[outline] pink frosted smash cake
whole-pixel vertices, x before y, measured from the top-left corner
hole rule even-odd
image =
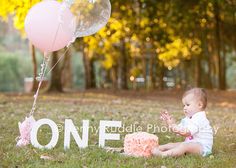
[[[125,154],[132,156],[140,157],[138,156],[144,157],[148,157],[152,156],[151,150],[155,147],[159,146],[158,145],[158,138],[156,135],[150,134],[146,132],[135,132],[137,133],[128,134],[125,136],[124,143],[124,150]]]

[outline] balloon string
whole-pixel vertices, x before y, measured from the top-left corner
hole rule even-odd
[[[58,32],[61,25],[61,24],[60,22],[57,28],[56,33],[54,37],[54,38],[51,49],[52,50],[56,41]]]
[[[60,61],[64,56],[68,50],[69,48],[68,46],[65,52],[64,52],[62,56],[60,56],[60,58],[58,60],[48,72],[47,75],[51,72]],[[59,23],[56,33],[53,43],[53,47],[54,46],[55,42],[59,29],[59,28],[61,24],[62,23]]]
[[[55,64],[53,66],[48,72],[47,75],[50,73],[61,60],[65,55],[69,49],[69,47],[67,47],[65,51],[59,58]]]
[[[45,75],[46,71],[49,61],[49,56],[47,52],[44,52],[44,59],[42,64],[41,65],[41,70],[39,74],[39,82],[37,90],[34,96],[34,100],[31,111],[29,115],[30,116],[32,116],[34,113],[36,109],[36,105],[39,92],[41,85]],[[51,49],[53,49],[57,36],[61,23],[60,22],[57,28],[56,34],[55,34]]]
[[[41,70],[39,74],[39,78],[40,78],[37,90],[34,96],[34,100],[31,111],[29,115],[30,116],[32,116],[35,111],[36,107],[36,104],[40,88],[45,75],[46,70],[49,62],[49,56],[45,51],[44,53],[44,59],[42,64],[41,65]]]

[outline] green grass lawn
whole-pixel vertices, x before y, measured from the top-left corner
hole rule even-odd
[[[118,153],[108,152],[98,147],[98,135],[94,132],[90,131],[89,136],[89,147],[85,149],[79,149],[73,141],[69,150],[65,151],[63,148],[64,139],[63,127],[65,119],[71,118],[76,126],[82,126],[82,119],[88,119],[92,127],[99,127],[99,120],[119,120],[126,126],[133,124],[145,131],[155,134],[159,137],[160,144],[176,141],[181,141],[182,138],[171,133],[166,132],[161,132],[157,129],[147,129],[148,125],[163,126],[159,119],[159,112],[164,108],[168,108],[171,113],[176,117],[177,121],[183,117],[181,98],[181,92],[172,91],[154,92],[124,92],[126,91],[112,93],[111,91],[88,91],[81,93],[49,94],[41,94],[38,101],[37,110],[34,115],[35,119],[48,118],[60,125],[61,130],[57,146],[51,150],[40,150],[35,148],[30,145],[24,148],[17,148],[15,139],[19,135],[18,122],[23,121],[25,116],[29,113],[33,102],[32,95],[10,94],[0,94],[0,167],[69,167],[134,167],[159,167],[163,166],[168,167],[215,167],[236,167],[236,92],[209,92],[209,101],[207,111],[208,117],[215,130],[213,153],[211,156],[203,158],[200,156],[188,155],[177,158],[160,158],[156,157],[146,158],[137,158],[124,156]],[[47,144],[51,137],[50,132],[47,126],[43,126],[38,134],[38,139],[41,144]],[[105,146],[118,147],[122,147],[123,143],[124,137],[127,132],[122,132],[120,141],[107,141]],[[50,160],[40,158],[42,155],[50,157]]]

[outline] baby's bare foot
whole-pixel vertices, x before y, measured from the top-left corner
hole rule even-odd
[[[162,156],[162,152],[157,148],[159,147],[155,147],[155,148],[151,150],[153,151],[151,151],[153,155],[158,156]]]

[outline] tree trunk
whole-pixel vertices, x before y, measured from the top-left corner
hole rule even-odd
[[[61,68],[60,64],[57,64],[51,72],[51,78],[50,85],[48,91],[49,92],[63,92],[62,83],[61,77],[62,71],[62,66]],[[52,60],[51,67],[53,67],[56,63],[58,60],[58,51],[56,51],[52,53]]]
[[[206,60],[208,69],[205,76],[204,77],[205,80],[203,80],[207,83],[205,85],[208,89],[212,89],[212,68],[211,57],[209,49],[210,44],[209,43],[206,37],[207,37],[207,35],[206,30],[202,30],[203,33],[202,36],[203,45],[202,46],[204,54],[205,60]]]
[[[122,89],[128,89],[128,83],[127,78],[128,80],[127,76],[128,76],[127,72],[128,74],[127,67],[128,61],[127,54],[125,46],[125,44],[124,39],[121,43],[121,49],[120,64],[119,68],[120,74],[120,83],[119,81],[120,85],[119,88]]]
[[[159,69],[159,88],[160,90],[164,90],[164,83],[165,85],[163,78],[164,78],[165,68],[163,63],[161,61],[158,65],[157,63],[158,67],[156,68]]]
[[[87,57],[87,51],[86,53],[85,49],[83,49],[83,60],[84,68],[85,76],[84,74],[85,80],[85,89],[89,89],[89,82],[90,84],[89,78],[90,80],[89,75],[89,68],[87,59],[88,55]]]
[[[111,76],[113,87],[114,89],[118,89],[118,80],[117,82],[118,76],[118,67],[117,66],[113,66],[111,70]]]
[[[216,60],[217,60],[214,47],[214,41],[212,40],[210,40],[208,44],[209,57],[208,58],[208,64],[210,72],[208,72],[212,75],[210,75],[212,83],[212,88],[217,88],[217,73],[218,75],[217,70],[217,64]]]
[[[155,76],[156,73],[157,61],[155,53],[151,53],[150,64],[150,76],[151,84],[151,88],[154,88],[152,89],[156,88],[156,74]]]
[[[186,89],[187,89],[190,84],[191,84],[191,80],[190,77],[189,72],[193,72],[192,71],[190,64],[191,60],[186,60],[188,59],[184,60],[183,61],[180,65],[181,68],[182,66],[181,75],[181,88]]]
[[[72,80],[73,82],[72,76],[72,72],[71,57],[71,53],[69,48],[68,50],[65,54],[62,67],[62,84],[63,88],[72,89]]]
[[[89,54],[87,50],[86,51],[84,46],[83,53],[83,59],[85,74],[85,89],[95,88],[96,86],[95,76],[94,67],[94,60],[89,58],[88,54]]]
[[[223,44],[222,46],[222,50],[223,52],[221,56],[221,62],[220,60],[221,64],[220,70],[221,72],[221,77],[220,84],[221,82],[220,87],[221,85],[223,90],[227,89],[226,74],[226,68],[227,70],[226,63],[226,53],[227,53],[226,49],[226,45],[224,45],[225,44],[224,42],[224,38],[222,38],[222,43],[220,44]],[[224,37],[224,31],[222,30],[224,30],[222,27],[221,31],[222,29],[221,33],[221,37]],[[221,26],[223,26],[222,23]]]
[[[91,88],[96,88],[96,81],[95,72],[95,68],[94,64],[95,62],[94,58],[90,59],[89,58],[90,71],[89,71],[91,79],[90,78],[91,84],[91,86],[90,84]]]
[[[146,52],[145,54],[144,49],[145,51],[144,46],[142,42],[141,47],[141,51],[142,63],[143,64],[142,67],[143,72],[142,70],[144,81],[144,87],[147,88],[147,65]]]
[[[37,79],[36,81],[37,73],[37,62],[36,57],[35,48],[32,43],[29,43],[30,51],[32,59],[33,67],[33,85],[31,89],[31,91],[35,92],[37,90],[38,84]]]
[[[195,85],[196,87],[200,87],[201,83],[201,75],[200,77],[201,71],[201,65],[200,58],[196,56],[195,56],[194,60],[195,58]]]
[[[220,28],[220,21],[221,23],[220,16],[220,10],[219,6],[218,1],[214,1],[214,7],[215,23],[215,35],[216,51],[217,65],[218,79],[219,89],[223,90],[225,89],[225,85],[223,79],[224,74],[223,74],[224,72],[221,67],[222,67],[222,62],[220,61],[222,61],[220,52],[221,50],[221,45]]]
[[[110,87],[110,83],[112,83],[111,75],[112,77],[111,73],[111,69],[104,69],[104,73],[105,71],[104,76],[104,86],[103,84],[104,88],[106,88]]]
[[[210,58],[209,60],[210,55],[209,53],[208,46],[207,33],[206,28],[202,28],[200,31],[201,39],[202,43],[201,44],[202,51],[201,56],[203,63],[205,63],[208,65],[203,64],[202,72],[201,73],[202,82],[201,83],[201,87],[206,87],[204,88],[212,89],[211,77],[211,73]],[[206,71],[204,66],[208,67]]]
[[[226,50],[224,46],[223,51],[223,53],[221,59],[221,73],[222,71],[221,82],[220,80],[222,88],[221,89],[225,90],[227,88],[226,79],[226,60],[225,55],[226,57]]]
[[[206,57],[208,69],[207,76],[208,76],[206,82],[207,80],[208,85],[207,86],[208,89],[213,89],[214,87],[213,83],[214,73],[214,65],[213,56],[214,58],[213,53],[213,46],[211,40],[207,40],[206,38]]]

